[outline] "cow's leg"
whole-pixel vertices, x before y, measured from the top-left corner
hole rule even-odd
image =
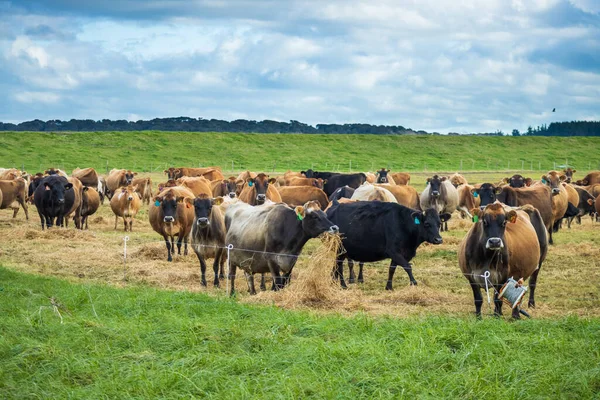
[[[355,283],[356,279],[356,277],[354,271],[354,262],[349,257],[347,260],[349,273],[348,278],[348,283],[352,284]]]
[[[553,234],[552,236],[553,230],[551,226],[549,230],[548,228],[549,236],[549,244],[553,244]]]
[[[571,228],[571,224],[573,220],[576,217],[568,217],[567,220],[567,226],[569,230]]]
[[[230,283],[230,296],[233,296],[235,292],[235,280],[237,268],[236,264],[230,263],[229,271],[228,271]]]
[[[481,310],[483,302],[481,291],[479,284],[478,284],[471,279],[469,279],[470,284],[473,292],[475,308],[475,314],[478,319],[481,319]]]
[[[249,292],[250,295],[256,295],[256,293],[254,281],[254,274],[252,274],[245,272],[245,278],[246,276]]]
[[[177,246],[178,254],[181,255],[181,248],[183,239],[183,235],[178,235],[177,238]]]
[[[530,291],[528,303],[528,307],[535,308],[535,292],[537,284],[537,279],[541,268],[541,264],[540,264],[537,269],[533,272],[529,280],[529,289]]]
[[[199,252],[195,252],[198,257],[200,263],[201,277],[201,285],[205,287],[207,286],[206,277],[206,263],[204,259],[205,258],[201,256]]]
[[[188,254],[188,243],[189,237],[186,235],[185,234],[183,239],[184,243],[184,256],[187,256]],[[183,233],[182,234],[183,236]]]
[[[15,219],[18,213],[19,209],[19,207],[15,207],[17,208],[13,208],[13,219]]]
[[[576,218],[577,224],[580,225],[581,225],[581,219],[582,221],[581,216],[582,215],[577,215]]]
[[[265,273],[261,273],[261,277],[260,290],[262,291],[266,291],[266,280]]]
[[[216,251],[213,266],[214,278],[214,282],[213,280],[214,287],[219,287],[219,263],[222,267],[223,264],[221,260],[223,257],[223,249],[217,247]]]
[[[277,264],[273,261],[269,261],[268,263],[271,274],[273,281],[273,286],[275,291],[277,291],[283,288],[283,278],[280,273],[281,271],[279,265]]]
[[[53,225],[53,218],[52,218],[48,216],[45,217],[46,225],[46,226],[48,229],[52,227]]]
[[[501,288],[501,285],[495,285],[494,302],[495,307],[494,314],[497,318],[498,317],[502,316],[502,306],[503,302],[502,301],[498,296],[498,294]]]
[[[129,232],[132,232],[132,226],[134,218],[135,217],[130,217],[129,222]]]
[[[343,273],[343,267],[344,257],[339,255],[338,256],[336,262],[336,270],[334,278],[339,278],[341,288],[347,289],[347,286],[344,280]]]
[[[68,217],[66,217],[62,214],[61,214],[57,217],[56,226],[59,227],[64,227],[68,228]]]
[[[118,218],[117,214],[116,216],[115,214],[115,225],[114,229],[117,230]]]
[[[124,232],[127,232],[128,230],[128,219],[127,217],[123,217],[124,228]]]
[[[291,271],[286,273],[283,276],[283,285],[284,287],[288,285],[290,285],[289,284],[291,280]]]
[[[217,249],[221,251],[220,262],[220,268],[219,279],[224,279],[225,277],[224,266],[226,262],[227,258],[224,249]]]
[[[364,283],[363,272],[364,264],[363,262],[359,262],[359,270],[358,279],[358,283]]]
[[[172,253],[171,255],[172,249],[171,243],[169,237],[165,235],[164,238],[168,253],[168,257],[167,261],[172,262]]]
[[[43,231],[45,228],[45,217],[42,213],[38,211],[38,214],[40,218],[41,223],[41,227]]]
[[[393,252],[392,254],[390,266],[388,276],[388,280],[386,284],[386,290],[393,290],[392,285],[392,281],[396,266],[402,266],[408,275],[411,285],[417,285],[417,282],[414,277],[412,273],[412,264],[408,263],[408,261],[401,254],[397,252]]]
[[[25,200],[26,199],[19,199],[19,202],[22,207],[24,211],[26,216],[26,220],[29,220],[28,210],[28,206]]]

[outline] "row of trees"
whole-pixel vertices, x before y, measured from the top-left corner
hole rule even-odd
[[[361,124],[319,124],[313,126],[297,121],[284,122],[269,120],[258,121],[241,119],[230,121],[198,118],[179,117],[175,118],[157,118],[150,120],[143,120],[133,121],[104,119],[96,121],[89,119],[82,120],[72,119],[68,121],[54,120],[43,121],[38,119],[17,124],[0,122],[0,131],[45,131],[49,132],[60,131],[143,131],[147,130],[170,131],[210,132],[286,133],[299,133],[352,134],[399,135],[411,134],[426,135],[439,135],[438,131],[430,133],[422,130],[416,131],[402,126]],[[513,136],[600,136],[600,121],[572,121],[570,122],[554,122],[549,125],[544,124],[535,128],[528,127],[527,131],[522,133],[515,129],[511,132]],[[473,133],[470,135],[501,136],[506,135],[499,130],[491,133]],[[459,135],[451,131],[448,135]]]

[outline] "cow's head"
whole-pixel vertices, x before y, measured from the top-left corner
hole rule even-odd
[[[313,179],[312,183],[314,187],[321,189],[323,189],[324,184],[328,181],[321,178],[313,178]]]
[[[54,201],[60,204],[64,204],[65,200],[65,192],[73,187],[72,183],[65,183],[59,180],[52,180],[44,182],[45,190],[50,192],[50,198]]]
[[[136,192],[138,188],[138,186],[137,185],[133,186],[132,185],[128,185],[128,186],[120,188],[120,193],[118,194],[119,198],[120,199],[124,197],[126,198],[127,202],[130,202],[134,200],[134,198],[138,196]]]
[[[419,233],[426,242],[434,244],[442,244],[443,240],[439,233],[441,224],[449,220],[451,216],[450,214],[446,213],[440,215],[435,208],[431,208],[424,211],[416,211],[411,214],[412,222],[419,227]]]
[[[168,180],[174,180],[180,177],[180,169],[171,167],[167,169],[162,172],[167,175]]]
[[[519,174],[516,174],[509,178],[504,178],[504,182],[508,183],[510,187],[517,188],[521,188],[530,186],[533,182],[534,181],[530,178],[526,178]]]
[[[569,167],[565,169],[564,168],[563,172],[566,177],[565,181],[566,183],[570,183],[572,182],[573,174],[577,171]]]
[[[177,213],[178,205],[183,204],[187,207],[191,207],[193,204],[192,199],[185,197],[181,196],[177,196],[170,190],[162,194],[154,197],[154,206],[161,207],[163,214],[163,222],[168,223],[174,223],[177,219]]]
[[[135,173],[130,170],[126,170],[123,175],[126,185],[130,185],[132,181],[137,174],[137,172],[135,172]]]
[[[442,182],[443,182],[448,178],[446,177],[441,177],[441,178],[437,175],[432,176],[434,177],[428,178],[427,177],[427,182],[430,188],[430,194],[433,198],[437,198],[440,196],[441,192]]]
[[[483,239],[485,242],[485,249],[493,251],[501,251],[505,246],[505,230],[507,223],[517,223],[517,212],[513,210],[505,211],[502,204],[499,202],[495,202],[482,209],[473,209],[472,213],[476,224],[481,224],[483,231]]]
[[[541,182],[546,185],[550,187],[553,195],[558,195],[560,192],[562,180],[563,182],[566,178],[566,176],[556,171],[551,171],[541,177]]]
[[[377,171],[376,173],[377,179],[377,183],[388,183],[388,178],[387,176],[390,171],[389,169],[382,168],[382,169]]]
[[[471,189],[471,191],[474,197],[479,197],[480,200],[480,204],[482,207],[495,202],[498,195],[503,191],[502,187],[497,187],[493,184],[489,183],[481,184],[479,188],[475,188]]]
[[[274,178],[269,179],[268,175],[261,173],[255,178],[249,178],[247,181],[247,185],[253,188],[255,195],[255,200],[257,205],[263,204],[267,198],[267,192],[269,184],[272,184],[276,182],[276,179]]]
[[[321,209],[320,204],[316,201],[310,201],[301,206],[294,207],[297,219],[301,221],[303,230],[309,237],[314,238],[325,232],[335,234],[339,232],[339,228],[328,219],[326,215]]]
[[[231,198],[235,198],[238,193],[238,186],[236,182],[236,178],[235,177],[231,177],[226,180],[222,180],[221,184],[222,186],[223,193],[225,193]]]
[[[206,194],[202,194],[195,198],[193,202],[195,212],[196,224],[201,228],[207,228],[210,224],[210,219],[211,213],[213,206],[219,206],[223,201],[223,197],[209,198]]]
[[[45,176],[46,175],[57,175],[58,173],[57,169],[51,168],[44,171]]]

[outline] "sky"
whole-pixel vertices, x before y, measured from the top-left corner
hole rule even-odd
[[[225,119],[297,121],[308,123],[360,123],[400,125],[418,130],[465,133],[522,130],[555,121],[600,120],[600,0],[381,0],[375,1],[326,0],[205,0],[46,0],[0,1],[0,90],[4,99],[0,108],[0,122],[19,122],[34,119],[145,119],[180,116]]]

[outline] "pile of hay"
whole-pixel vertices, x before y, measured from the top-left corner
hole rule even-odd
[[[132,252],[130,257],[131,259],[152,260],[166,260],[167,254],[166,250],[164,245],[152,244],[150,245],[143,245],[138,249]]]

